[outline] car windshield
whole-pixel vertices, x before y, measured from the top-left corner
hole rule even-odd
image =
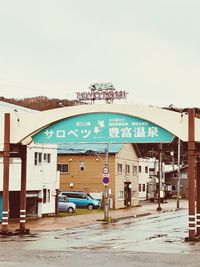
[[[87,194],[88,197],[94,200],[96,200],[89,194]]]
[[[62,202],[69,202],[68,198],[64,196],[59,196],[59,201]]]

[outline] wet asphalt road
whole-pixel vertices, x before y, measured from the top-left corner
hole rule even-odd
[[[106,224],[98,224],[89,226],[56,231],[47,232],[33,233],[29,236],[21,237],[16,236],[7,238],[0,238],[0,266],[60,266],[102,266],[121,266],[154,266],[200,266],[200,243],[188,243],[184,242],[184,238],[188,236],[187,223],[187,211],[181,210],[177,211],[164,213],[132,219],[120,221],[116,223]]]

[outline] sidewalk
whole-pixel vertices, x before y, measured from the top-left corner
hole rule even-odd
[[[102,219],[104,218],[104,212],[100,213],[99,212],[95,213],[75,216],[59,217],[51,217],[29,220],[28,220],[26,224],[26,228],[30,229],[30,231],[48,231],[64,229],[76,227],[89,225],[93,224],[102,223]],[[158,203],[150,203],[145,201],[141,203],[141,207],[134,207],[117,210],[109,210],[109,216],[113,219],[118,219],[116,220],[138,217],[153,214],[157,214],[161,213],[157,211]],[[162,211],[160,212],[168,212],[176,210],[176,200],[167,200],[167,203],[161,203]],[[188,200],[180,200],[180,209],[188,209]],[[12,221],[9,225],[9,229],[18,229],[20,224]]]

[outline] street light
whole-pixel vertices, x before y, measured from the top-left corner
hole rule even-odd
[[[170,151],[170,155],[172,158],[172,170],[174,170],[174,151]]]

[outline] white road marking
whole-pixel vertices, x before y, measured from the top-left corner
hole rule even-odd
[[[96,237],[95,237],[91,239],[89,239],[90,241],[99,239],[103,239],[109,237],[110,236],[117,235],[113,233],[114,234],[103,235]]]

